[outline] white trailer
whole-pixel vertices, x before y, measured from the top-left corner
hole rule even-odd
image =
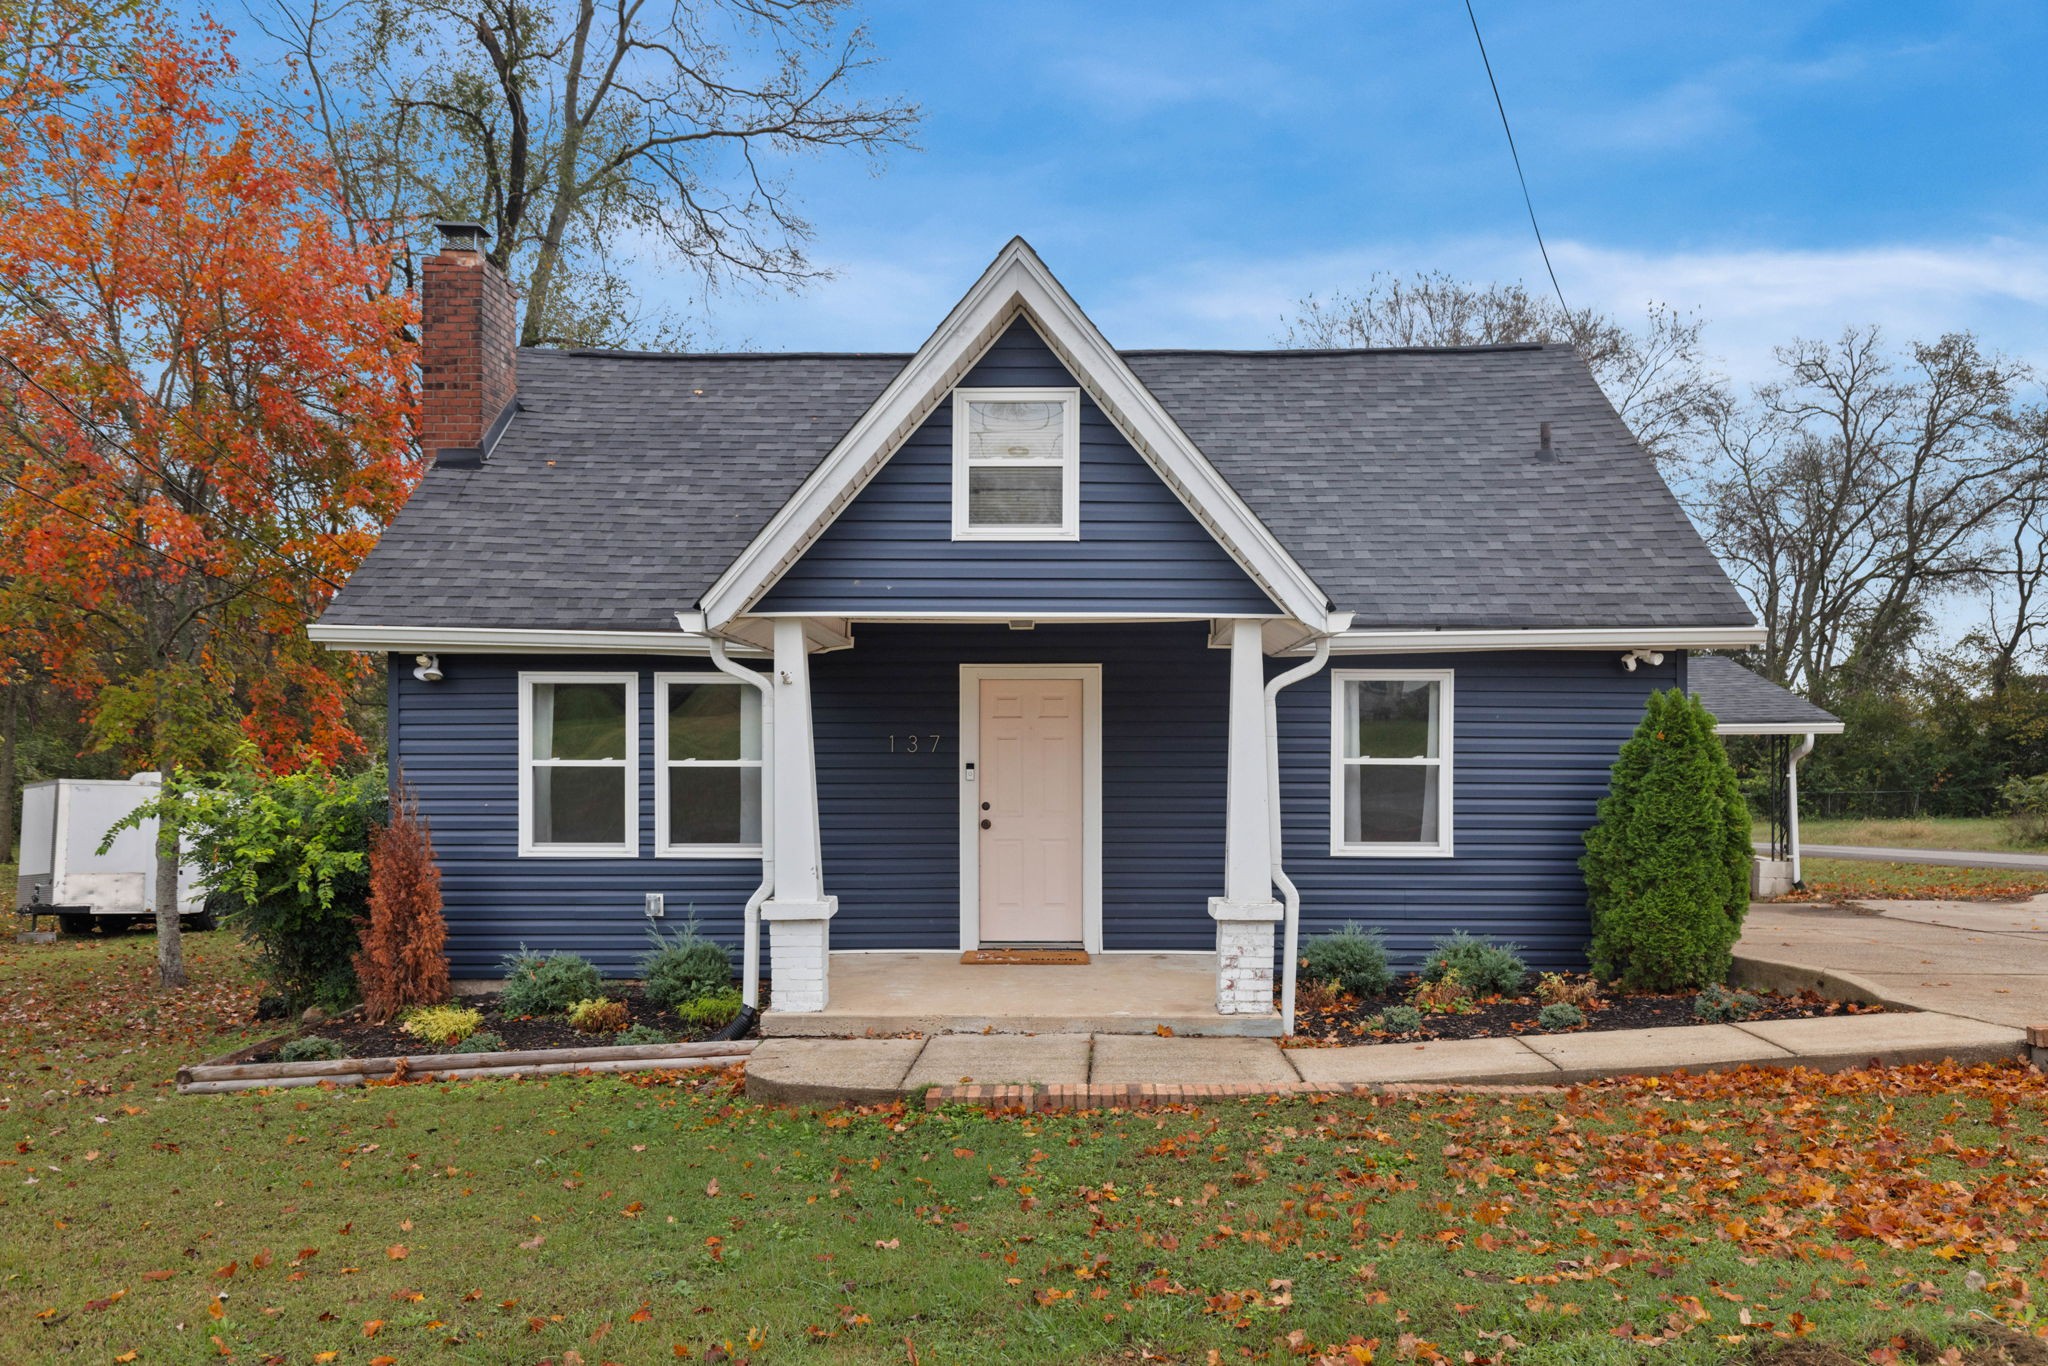
[[[162,777],[154,772],[137,774],[127,780],[56,779],[24,785],[21,803],[21,836],[16,909],[33,916],[54,915],[65,932],[82,932],[97,924],[122,927],[154,917],[158,822],[153,816],[117,834],[104,855],[99,847],[115,824],[158,793]],[[190,861],[179,868],[178,895],[180,914],[208,927],[203,892]]]

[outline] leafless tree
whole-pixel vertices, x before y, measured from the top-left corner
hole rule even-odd
[[[2025,367],[1984,352],[1970,334],[1950,334],[1893,358],[1876,327],[1847,329],[1835,343],[1796,342],[1776,352],[1781,374],[1717,422],[1696,515],[1770,632],[1762,664],[1771,676],[1822,698],[1847,688],[1877,686],[1898,675],[1943,598],[1988,585],[2007,562],[2003,546],[2039,504],[2048,470],[2048,429],[2039,406],[2021,397],[2033,377]]]
[[[1335,292],[1327,302],[1312,295],[1302,300],[1280,341],[1290,347],[1454,346],[1530,342],[1569,342],[1577,348],[1612,403],[1646,448],[1667,464],[1681,458],[1691,440],[1707,431],[1727,404],[1726,384],[1710,368],[1701,352],[1701,323],[1697,318],[1653,302],[1637,330],[1592,309],[1568,311],[1519,283],[1482,285],[1461,281],[1439,271],[1405,276],[1376,272],[1361,293]]]
[[[791,196],[788,173],[794,156],[823,149],[852,149],[876,159],[909,141],[919,111],[903,100],[868,101],[854,90],[878,63],[865,28],[846,24],[849,0],[259,0],[267,30],[290,48],[305,88],[306,121],[326,145],[360,218],[415,235],[430,218],[479,218],[493,233],[492,257],[524,286],[524,345],[617,345],[660,338],[677,320],[644,313],[628,268],[665,259],[686,264],[707,291],[739,281],[798,286],[820,274],[804,252],[812,230]]]

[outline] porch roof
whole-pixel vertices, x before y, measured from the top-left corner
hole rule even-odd
[[[1721,656],[1699,655],[1687,661],[1687,688],[1714,716],[1720,734],[1839,734],[1845,729],[1842,721],[1806,699],[1766,679],[1733,660]]]

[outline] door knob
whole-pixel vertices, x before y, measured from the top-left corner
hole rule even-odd
[[[980,828],[984,830],[992,828],[992,821],[984,817],[980,822]]]

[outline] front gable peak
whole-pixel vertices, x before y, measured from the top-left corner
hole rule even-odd
[[[1282,612],[1321,632],[1330,618],[1329,599],[1172,420],[1022,238],[1014,238],[925,343],[701,600],[706,624],[714,630],[753,610],[895,454],[1005,335],[1025,321],[1069,373],[1088,403],[1098,409],[1226,553]]]

